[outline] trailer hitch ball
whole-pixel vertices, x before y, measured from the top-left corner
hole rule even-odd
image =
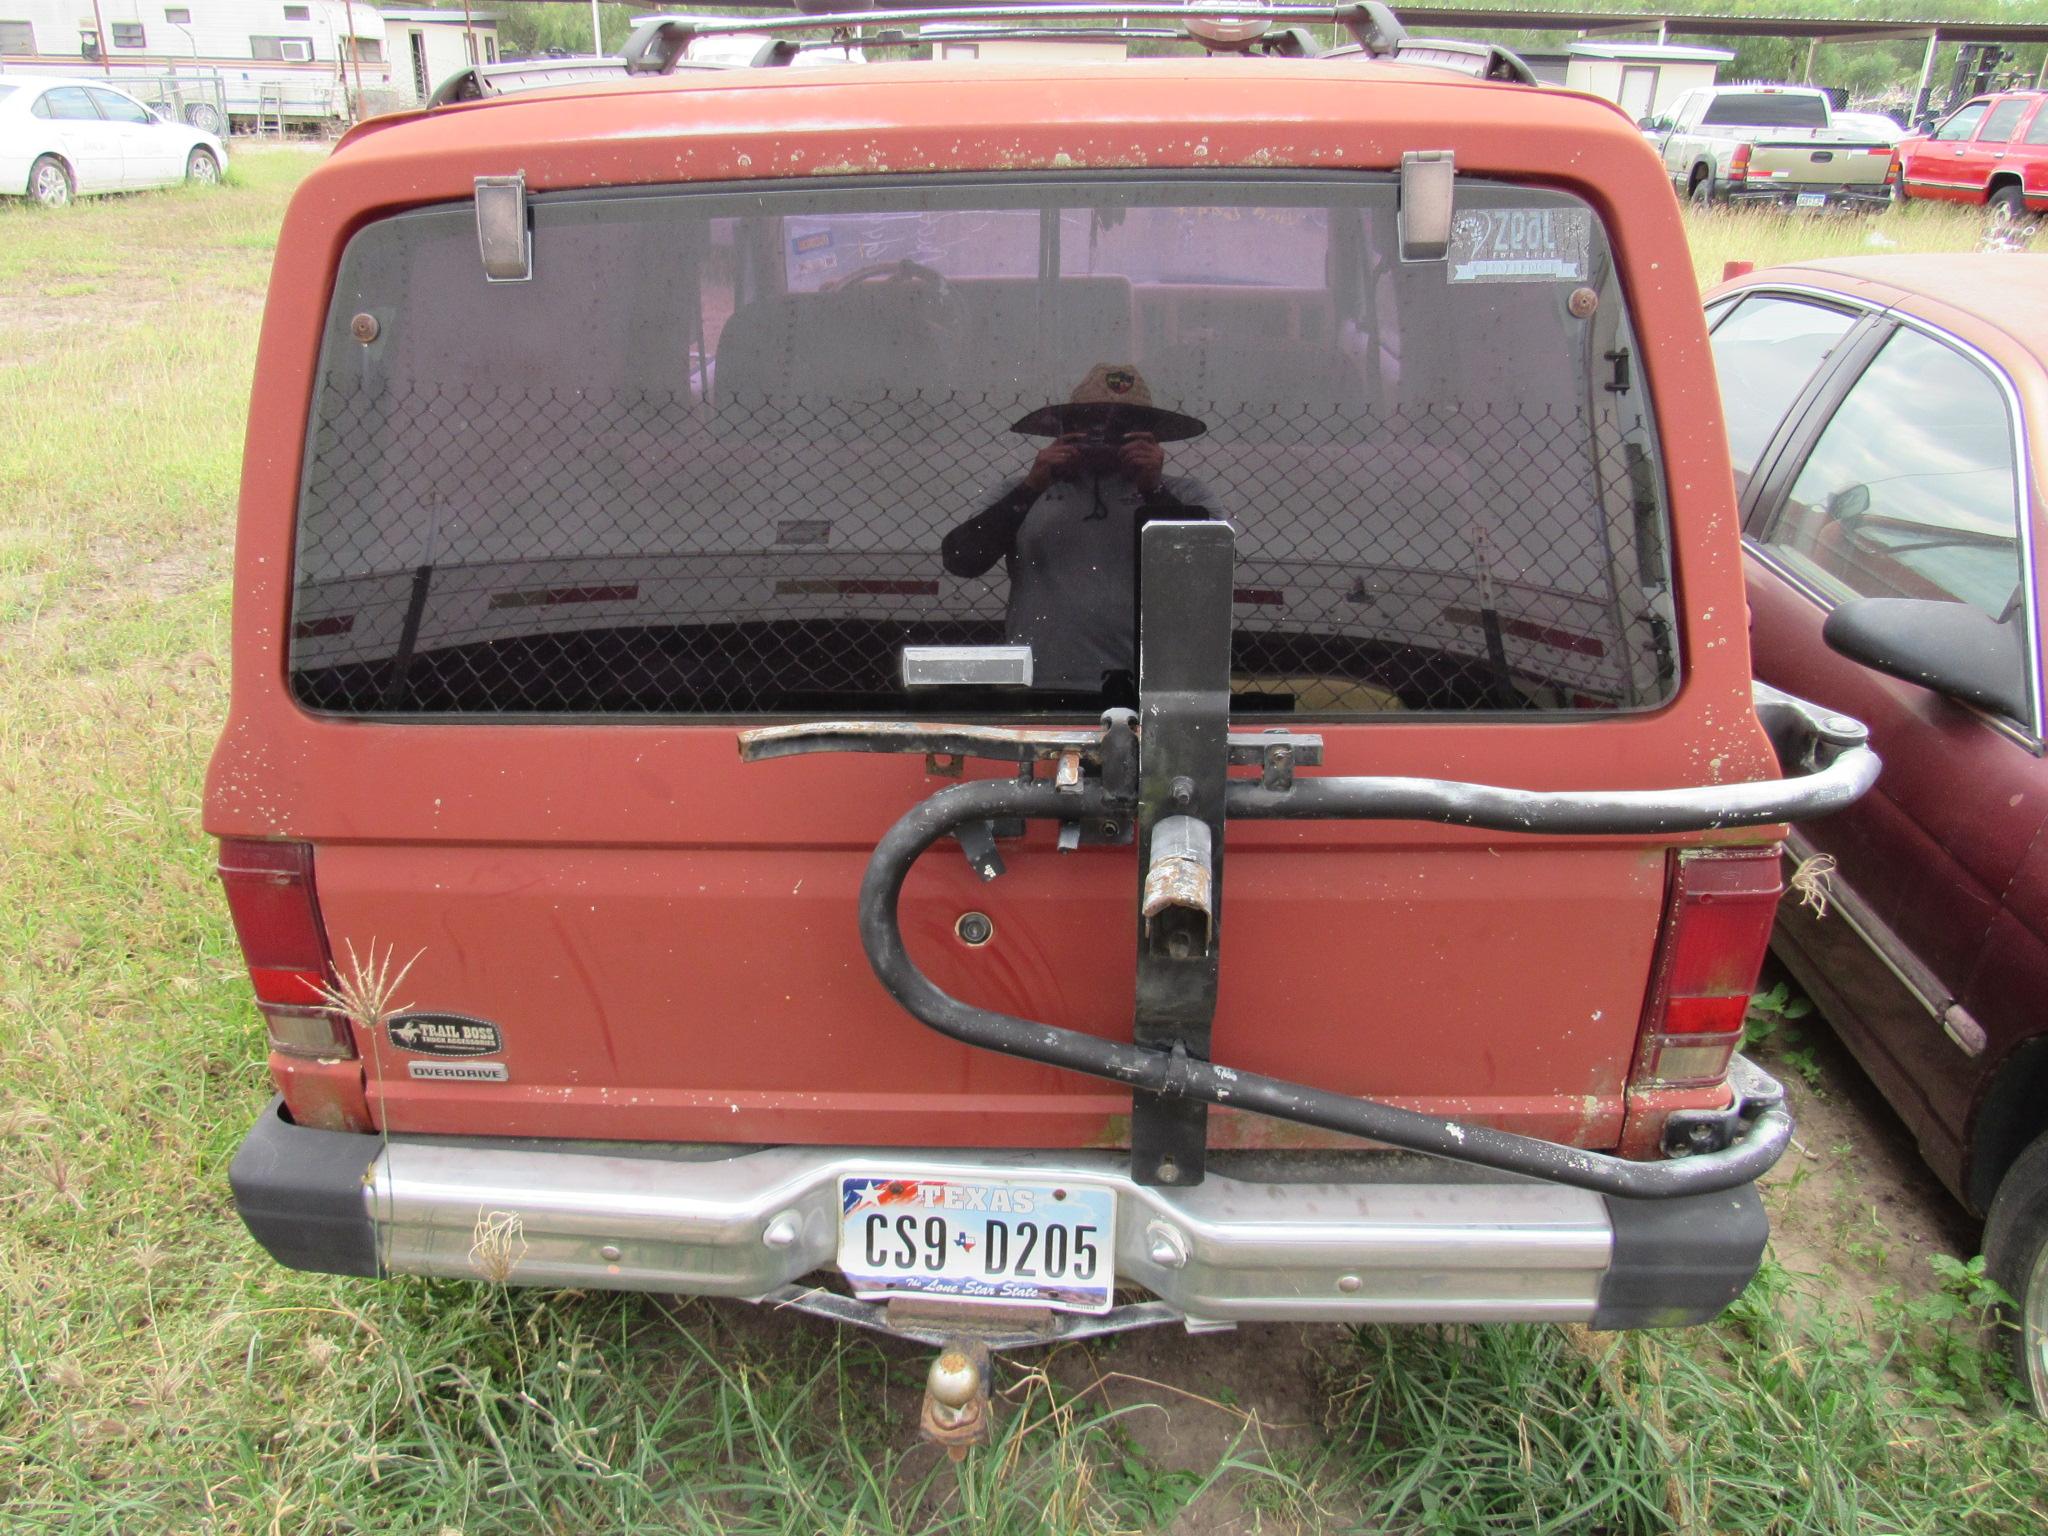
[[[925,1438],[946,1447],[953,1460],[961,1459],[969,1446],[988,1441],[992,1425],[988,1378],[989,1356],[985,1345],[973,1339],[957,1340],[943,1348],[934,1360],[928,1374],[920,1426]]]
[[[1153,954],[1176,961],[1206,957],[1213,937],[1211,834],[1207,824],[1189,815],[1175,815],[1160,820],[1153,829],[1150,860],[1143,888],[1142,915],[1147,942]]]

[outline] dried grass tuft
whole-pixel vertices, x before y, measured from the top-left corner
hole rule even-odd
[[[387,945],[380,958],[375,938],[369,941],[367,957],[358,957],[351,940],[345,942],[347,967],[341,968],[336,987],[319,986],[325,1008],[347,1018],[355,1027],[367,1033],[386,1023],[390,1017],[411,1005],[391,1001],[424,950],[418,951],[393,974],[396,944]]]
[[[1826,918],[1831,897],[1830,879],[1836,867],[1836,859],[1831,855],[1817,854],[1801,862],[1790,876],[1789,887],[1798,897],[1801,903],[1811,909],[1817,918]]]
[[[473,1233],[473,1242],[468,1257],[471,1265],[487,1282],[502,1285],[508,1282],[529,1249],[523,1234],[523,1220],[518,1213],[480,1210]]]

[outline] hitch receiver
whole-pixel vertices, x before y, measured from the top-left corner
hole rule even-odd
[[[1139,930],[1136,936],[1136,1001],[1133,1038],[1141,1046],[1207,1061],[1219,979],[1235,533],[1226,522],[1154,521],[1140,535],[1138,795]],[[1203,1100],[1134,1091],[1131,1135],[1133,1176],[1142,1185],[1190,1185],[1204,1179],[1208,1104]]]

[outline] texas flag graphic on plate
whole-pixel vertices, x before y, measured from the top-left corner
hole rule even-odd
[[[1115,1191],[1091,1184],[1013,1179],[896,1178],[882,1172],[842,1177],[839,1264],[858,1298],[880,1300],[896,1294],[922,1294],[958,1300],[1096,1312],[1110,1308],[1114,1286]]]

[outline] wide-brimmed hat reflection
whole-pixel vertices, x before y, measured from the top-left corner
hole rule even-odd
[[[1055,437],[1072,432],[1100,432],[1112,437],[1137,432],[1147,433],[1163,442],[1189,439],[1203,434],[1207,427],[1199,419],[1155,406],[1145,381],[1133,365],[1100,364],[1091,369],[1066,402],[1043,406],[1014,423],[1011,430],[1022,434]]]

